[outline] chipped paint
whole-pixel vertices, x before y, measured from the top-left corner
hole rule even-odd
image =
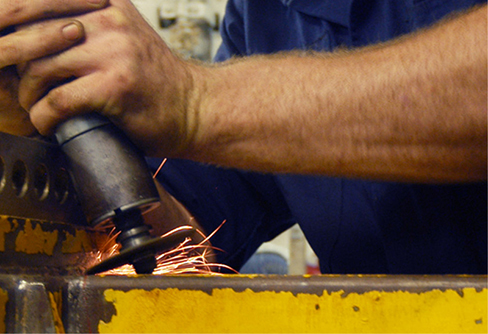
[[[8,221],[8,217],[6,216],[0,216],[0,251],[4,252],[5,250],[5,234],[10,232],[12,231],[12,227],[10,222]]]
[[[19,231],[15,243],[17,252],[23,252],[28,254],[32,254],[43,253],[49,255],[53,255],[54,247],[58,239],[58,230],[50,231],[44,231],[39,223],[33,224],[30,219],[26,219],[23,230]]]
[[[477,291],[473,288],[465,288],[460,292],[453,290],[434,290],[418,293],[403,291],[390,292],[372,291],[362,293],[326,292],[321,295],[271,291],[255,292],[249,289],[239,293],[230,288],[213,289],[211,294],[198,290],[182,290],[174,288],[148,290],[137,289],[123,291],[110,289],[103,291],[106,301],[112,303],[117,310],[110,322],[99,321],[99,333],[146,332],[184,332],[188,333],[203,332],[302,332],[344,333],[349,332],[387,332],[391,333],[408,332],[451,333],[487,332],[487,289]]]
[[[94,240],[102,239],[99,234],[107,238],[106,234],[101,233],[77,227],[60,222],[54,222],[14,217],[4,215],[0,215],[0,252],[14,252],[29,254],[44,254],[50,256],[64,254],[70,255],[80,253],[87,253],[92,252],[97,249]]]
[[[8,300],[8,292],[0,288],[0,333],[5,333],[6,331],[6,307]]]
[[[70,253],[88,252],[94,249],[91,239],[87,232],[83,230],[76,229],[74,235],[68,232],[65,233],[65,239],[62,244],[62,249],[60,250],[64,253],[72,254]]]
[[[0,252],[6,252],[6,241],[10,239],[15,239],[15,251],[30,254],[42,254],[53,255],[56,249],[60,249],[62,254],[72,254],[77,253],[90,252],[95,249],[92,238],[95,232],[89,232],[84,229],[74,228],[71,226],[61,223],[33,220],[25,218],[16,218],[3,215],[0,215]],[[56,245],[60,242],[60,247]]]

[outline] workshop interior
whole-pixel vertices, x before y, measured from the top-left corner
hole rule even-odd
[[[298,226],[294,226],[260,248],[239,272],[228,267],[223,275],[220,265],[205,258],[209,236],[201,233],[185,212],[163,188],[157,187],[143,155],[111,122],[96,113],[67,120],[58,128],[53,140],[48,141],[0,132],[0,333],[130,333],[275,332],[320,332],[324,333],[385,332],[487,333],[487,276],[321,275],[317,259]],[[184,57],[210,62],[220,42],[219,29],[226,5],[226,0],[132,0],[137,8],[167,43]],[[171,228],[155,236],[146,217],[155,210],[164,210],[171,221]],[[271,261],[273,265],[263,267],[263,261]]]

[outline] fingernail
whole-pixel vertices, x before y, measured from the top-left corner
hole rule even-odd
[[[82,29],[78,24],[74,23],[70,23],[62,28],[62,33],[65,38],[69,40],[74,41],[78,39],[82,36]]]

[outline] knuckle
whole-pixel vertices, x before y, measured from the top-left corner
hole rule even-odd
[[[127,27],[130,25],[130,21],[126,14],[119,8],[111,6],[105,10],[100,12],[101,18],[100,23],[104,26],[108,28],[112,28],[119,29]]]
[[[3,16],[6,18],[14,19],[17,17],[22,16],[22,14],[25,10],[26,6],[26,1],[10,0],[8,1],[3,1],[2,4],[2,8]]]
[[[114,81],[119,89],[121,95],[122,94],[126,94],[134,90],[134,89],[137,85],[137,80],[134,75],[133,71],[132,71],[130,66],[124,66],[124,67],[113,74],[113,83]]]
[[[0,48],[0,58],[2,59],[2,63],[6,65],[12,65],[20,63],[23,61],[23,53],[19,44],[15,42],[14,38],[5,37],[5,41],[2,44]]]
[[[42,107],[36,106],[29,112],[31,122],[41,135],[49,136],[50,135],[52,131],[50,128],[50,117],[46,117],[46,111]]]
[[[21,85],[19,90],[18,93],[18,99],[19,103],[25,110],[29,110],[34,106],[37,101],[36,97],[35,92],[25,88],[25,85]]]
[[[50,108],[60,114],[69,114],[70,110],[70,105],[68,96],[64,94],[62,89],[56,88],[49,91],[49,92],[45,97],[46,101]]]
[[[22,78],[25,79],[25,82],[28,82],[31,88],[32,87],[37,86],[39,82],[43,80],[44,76],[44,74],[43,67],[38,65],[36,62],[28,62],[23,71]]]
[[[53,39],[54,34],[44,34],[40,33],[36,43],[36,50],[32,53],[38,56],[44,56],[52,54],[61,50],[63,45],[64,40],[62,39]]]
[[[21,107],[28,111],[31,109],[31,103],[29,102],[29,98],[27,93],[24,90],[20,89],[18,95],[19,105],[20,103]]]

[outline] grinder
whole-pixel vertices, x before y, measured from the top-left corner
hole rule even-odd
[[[142,215],[159,204],[159,194],[143,155],[127,137],[113,124],[107,118],[95,113],[73,117],[57,127],[55,135],[58,142],[67,159],[69,170],[81,205],[89,224],[94,227],[112,221],[120,233],[116,239],[122,246],[119,254],[102,262],[88,270],[86,274],[96,274],[130,262],[138,274],[152,273],[156,265],[155,255],[162,250],[175,246],[194,231],[190,229],[183,230],[169,238],[151,237],[150,226],[144,223]]]

